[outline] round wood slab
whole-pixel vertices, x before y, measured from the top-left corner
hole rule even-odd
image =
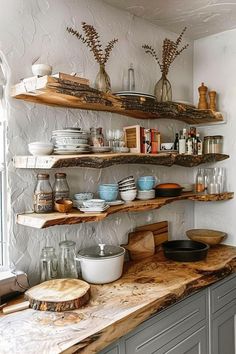
[[[84,281],[76,279],[56,279],[52,280],[46,281],[29,289],[25,294],[26,299],[30,302],[30,307],[37,310],[48,311],[52,311],[61,312],[69,310],[77,309],[85,304],[89,300],[90,294],[90,285]]]

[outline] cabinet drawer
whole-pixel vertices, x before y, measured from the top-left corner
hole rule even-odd
[[[231,276],[230,276],[223,281],[218,284],[214,285],[210,288],[211,309],[211,313],[213,314],[225,306],[229,304],[231,305],[232,304],[236,303],[236,276],[235,274]]]
[[[206,291],[202,291],[201,293],[190,297],[180,302],[174,306],[166,310],[147,321],[130,334],[125,337],[125,352],[128,353],[150,354],[155,352],[162,347],[179,336],[199,322],[206,318]]]

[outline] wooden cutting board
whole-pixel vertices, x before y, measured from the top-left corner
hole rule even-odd
[[[163,222],[159,222],[151,224],[141,226],[136,228],[135,231],[141,231],[146,230],[144,231],[149,231],[153,232],[154,238],[155,247],[160,246],[163,242],[168,241],[168,221],[161,221]]]
[[[154,223],[155,224],[144,225],[136,228],[134,232],[129,233],[128,238],[128,244],[123,246],[129,251],[129,255],[131,260],[140,260],[144,258],[149,257],[155,254],[155,252],[160,245],[164,242],[168,240],[168,224],[167,220],[162,222]]]
[[[77,279],[57,279],[46,281],[33,287],[26,291],[25,296],[29,303],[30,307],[37,310],[48,311],[53,311],[60,312],[70,310],[77,309],[85,304],[89,300],[90,294],[90,285],[84,281]]]

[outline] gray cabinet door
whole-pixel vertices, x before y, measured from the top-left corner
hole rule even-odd
[[[119,340],[114,343],[113,343],[105,348],[101,351],[100,350],[99,354],[125,354],[123,343],[122,337],[120,340]]]
[[[228,308],[228,309],[223,311],[220,315],[216,317],[212,320],[211,337],[211,354],[236,354],[236,344],[235,340],[236,332],[236,305],[232,305],[234,306]]]
[[[205,325],[200,328],[177,344],[173,345],[169,344],[170,349],[164,348],[163,347],[162,351],[156,351],[155,354],[208,354],[207,332],[207,329]]]

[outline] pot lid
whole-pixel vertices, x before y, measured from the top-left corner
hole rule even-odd
[[[118,246],[103,244],[99,244],[99,245],[88,248],[82,249],[78,254],[80,257],[93,259],[106,258],[111,258],[116,257],[122,255],[125,251],[123,247]]]

